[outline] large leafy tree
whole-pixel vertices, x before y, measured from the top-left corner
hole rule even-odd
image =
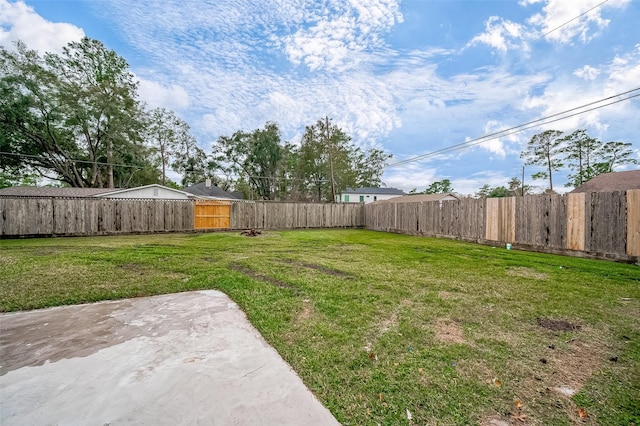
[[[296,172],[298,187],[299,191],[318,201],[335,201],[335,195],[349,187],[380,187],[383,168],[386,162],[391,156],[383,151],[378,149],[365,150],[352,144],[351,139],[340,127],[332,123],[331,119],[325,117],[314,124],[306,127],[298,153]]]
[[[604,144],[599,152],[599,161],[595,165],[596,173],[606,173],[613,172],[615,167],[621,165],[632,164],[636,165],[639,164],[638,160],[632,157],[634,154],[631,143],[615,142],[609,142]]]
[[[79,187],[115,187],[115,182],[131,181],[132,172],[146,169],[150,166],[138,160],[147,154],[142,142],[141,133],[143,124],[141,108],[137,98],[137,86],[124,59],[95,40],[85,38],[80,41],[69,43],[60,55],[49,53],[42,56],[18,42],[14,52],[0,47],[0,128],[2,149],[10,152],[14,169],[31,169],[46,177]],[[123,164],[128,167],[116,168],[114,164]]]
[[[453,192],[453,188],[451,183],[449,179],[442,179],[444,180],[433,182],[427,187],[424,192],[426,194],[432,194],[449,193]]]
[[[256,194],[258,198],[268,200],[275,199],[279,196],[278,185],[279,168],[283,157],[283,150],[280,131],[276,123],[269,122],[261,129],[256,129],[250,132],[238,131],[231,136],[221,136],[215,143],[213,149],[215,167],[238,176],[247,190]]]
[[[602,143],[594,138],[590,138],[585,129],[579,129],[561,139],[565,145],[562,150],[566,164],[573,173],[568,175],[568,181],[565,186],[576,187],[593,178],[598,173],[594,163],[595,158]]]
[[[537,172],[531,176],[535,179],[549,179],[549,191],[553,192],[553,171],[559,170],[563,165],[559,157],[562,153],[562,132],[555,130],[547,130],[547,131],[534,135],[529,142],[525,151],[521,153],[521,158],[525,159],[527,165],[536,165],[544,168],[544,171]]]
[[[146,135],[148,143],[156,155],[161,171],[161,181],[164,186],[167,182],[167,167],[180,174],[182,185],[186,186],[203,181],[207,175],[208,163],[205,152],[199,147],[195,138],[191,135],[189,125],[172,111],[164,108],[155,108],[149,112]]]

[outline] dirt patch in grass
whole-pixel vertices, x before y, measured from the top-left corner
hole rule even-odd
[[[13,265],[13,264],[17,263],[18,259],[16,257],[9,255],[3,254],[0,258],[0,265],[5,266]]]
[[[538,280],[545,280],[549,279],[549,275],[547,273],[537,272],[534,268],[526,267],[512,267],[507,270],[507,275],[513,276],[533,279]]]
[[[537,318],[537,322],[540,327],[548,329],[554,331],[571,331],[580,330],[581,326],[579,325],[573,324],[567,321],[563,320],[549,319]]]
[[[230,264],[229,269],[240,273],[256,280],[272,284],[278,287],[291,289],[294,288],[290,285],[281,281],[263,274],[256,272],[245,266],[238,264]]]
[[[297,261],[289,259],[277,259],[281,262],[301,267],[315,270],[325,274],[337,277],[346,278],[352,278],[351,274],[341,271],[315,264],[301,261]]]
[[[438,341],[446,343],[457,344],[464,344],[467,342],[464,338],[462,330],[460,326],[455,322],[451,320],[439,319],[434,326],[435,337]]]
[[[294,325],[299,325],[304,323],[308,321],[314,314],[314,308],[309,299],[302,299],[302,308],[297,315],[294,320]]]

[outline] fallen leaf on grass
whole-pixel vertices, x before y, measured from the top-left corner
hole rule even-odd
[[[418,372],[422,374],[424,371],[424,369],[422,368],[418,368]]]
[[[581,419],[586,419],[588,416],[585,409],[584,408],[580,408],[576,410],[576,411],[578,415]]]
[[[493,383],[495,386],[500,387],[502,386],[502,382],[496,378],[494,378]]]
[[[515,414],[510,417],[514,420],[516,420],[524,423],[526,420],[526,416],[523,414],[515,415]]]
[[[516,400],[514,404],[516,408],[521,409],[523,405],[521,401],[520,400]]]
[[[376,360],[377,362],[378,358],[377,355],[375,353],[371,352],[368,355],[370,360]]]
[[[383,394],[381,393],[380,392],[379,397],[380,402],[384,401],[383,400]]]

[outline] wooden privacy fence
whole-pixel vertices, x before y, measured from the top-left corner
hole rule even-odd
[[[257,202],[234,202],[215,200],[148,200],[81,198],[52,198],[0,197],[0,237],[41,236],[61,235],[68,236],[103,235],[125,233],[180,232],[200,230],[246,229],[250,228],[267,229],[324,228],[341,227],[362,227],[364,223],[364,207],[360,204],[337,204]]]
[[[364,205],[353,203],[336,204],[269,202],[232,202],[231,207],[231,229],[287,229],[310,228],[364,227]]]
[[[620,192],[558,195],[545,195],[503,198],[475,199],[468,198],[457,201],[401,203],[390,202],[365,205],[365,227],[368,229],[418,235],[453,238],[484,243],[501,244],[507,243],[529,249],[559,253],[576,254],[583,252],[620,260],[636,260],[640,253],[640,189]]]
[[[194,202],[189,200],[141,200],[85,198],[6,198],[0,197],[0,237],[66,235],[84,236],[89,235],[103,235],[125,233],[142,233],[192,230],[194,225]]]

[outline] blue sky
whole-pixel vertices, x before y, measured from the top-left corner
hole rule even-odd
[[[59,51],[64,44],[86,35],[99,40],[125,58],[140,82],[140,96],[151,107],[168,106],[191,125],[194,134],[207,153],[218,136],[261,127],[268,121],[278,122],[285,139],[298,144],[305,127],[328,114],[362,147],[379,147],[393,154],[392,163],[411,158],[640,87],[640,0],[524,0],[520,1],[390,0],[178,0],[135,0],[14,1],[0,0],[0,45],[9,46],[16,38],[39,50]],[[640,160],[640,97],[546,125],[539,126],[467,148],[385,169],[383,179],[387,186],[421,190],[435,180],[450,179],[456,192],[473,195],[482,184],[506,185],[511,176],[520,176],[522,161],[518,156],[532,135],[551,128],[570,132],[582,127],[599,140],[631,142]],[[565,183],[564,170],[553,181]],[[527,167],[526,178],[540,169]],[[530,182],[544,189],[545,181]]]

